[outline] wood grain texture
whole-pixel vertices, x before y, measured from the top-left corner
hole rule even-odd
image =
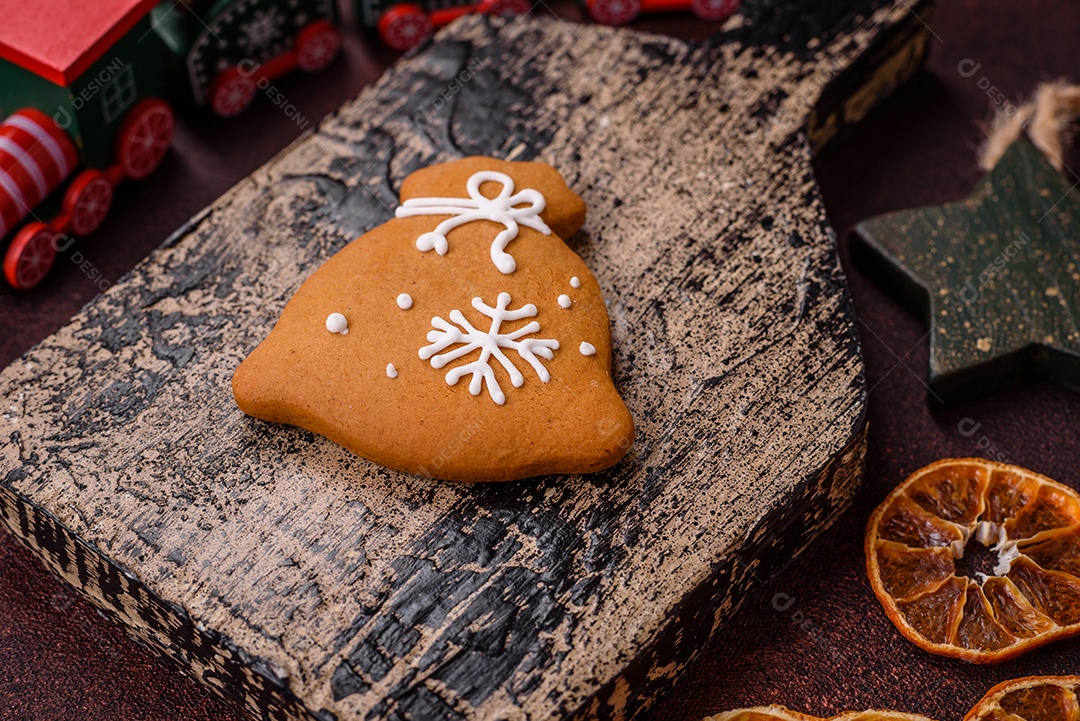
[[[845,508],[857,486],[865,445],[865,387],[850,302],[810,165],[810,134],[821,147],[913,69],[925,43],[922,26],[904,5],[880,9],[852,0],[839,3],[748,3],[743,25],[705,45],[545,19],[464,19],[206,210],[122,281],[0,376],[6,429],[0,455],[0,519],[47,563],[143,639],[215,691],[258,716],[277,718],[624,718],[649,703],[735,608],[755,578],[774,572]],[[237,364],[268,332],[285,302],[308,275],[347,241],[390,218],[402,178],[425,164],[476,153],[543,160],[557,167],[590,206],[586,228],[570,241],[603,285],[613,325],[615,379],[638,424],[638,441],[625,461],[601,476],[545,478],[501,486],[466,486],[429,481],[381,469],[310,433],[244,418],[232,401],[228,382]]]
[[[914,312],[927,319],[930,350],[928,401],[935,406],[961,402],[1020,382],[1028,377],[1041,376],[1080,392],[1080,244],[1074,229],[1080,210],[1072,185],[1026,137],[1011,145],[994,169],[980,181],[969,197],[955,203],[895,212],[863,221],[853,230],[853,257]]]

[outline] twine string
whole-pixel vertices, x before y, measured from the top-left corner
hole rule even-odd
[[[1017,108],[1012,113],[998,112],[992,122],[979,154],[979,165],[986,171],[992,170],[1010,145],[1016,141],[1025,130],[1032,142],[1047,158],[1050,163],[1060,172],[1066,167],[1063,159],[1066,130],[1080,115],[1080,85],[1074,85],[1061,81],[1040,84],[1033,99]]]

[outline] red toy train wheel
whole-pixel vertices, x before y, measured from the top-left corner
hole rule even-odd
[[[695,15],[704,20],[718,22],[725,20],[732,15],[741,7],[741,0],[691,0],[691,10]]]
[[[96,169],[88,169],[79,174],[72,182],[64,193],[63,206],[64,213],[70,217],[70,230],[72,234],[80,236],[90,234],[100,226],[110,209],[113,197],[113,187],[104,174]]]
[[[214,113],[220,117],[229,118],[238,115],[246,109],[254,99],[257,88],[255,79],[243,73],[238,68],[234,67],[224,70],[216,76],[210,91],[210,106]]]
[[[484,0],[480,3],[479,10],[482,14],[495,15],[524,15],[529,13],[533,9],[533,4],[528,0]]]
[[[125,116],[117,139],[116,158],[127,178],[142,179],[149,175],[162,161],[171,143],[175,127],[175,121],[172,109],[165,101],[155,98],[148,98],[138,102]]]
[[[602,24],[617,26],[627,24],[636,19],[641,10],[641,0],[588,0],[587,8],[593,19]]]
[[[298,35],[296,43],[297,64],[300,69],[306,72],[318,72],[327,67],[337,56],[341,47],[341,36],[338,30],[330,23],[326,21],[317,21],[306,26]]]
[[[430,18],[420,6],[410,3],[403,3],[394,6],[387,10],[379,19],[378,30],[380,37],[384,43],[393,49],[400,51],[408,50],[421,44],[433,33],[434,27]]]
[[[30,222],[17,232],[4,257],[3,270],[8,283],[17,290],[29,290],[41,282],[53,265],[56,257],[56,249],[53,243],[54,233],[46,224],[39,222]]]

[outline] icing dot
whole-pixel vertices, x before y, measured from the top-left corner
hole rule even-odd
[[[581,281],[577,276],[573,276],[570,280],[570,286],[576,289],[581,287]]]
[[[560,307],[566,309],[571,307],[572,302],[569,296],[565,294],[563,294],[558,297],[558,303]]]
[[[411,296],[407,293],[403,293],[398,295],[396,300],[398,307],[404,310],[411,308],[413,304],[413,300]]]
[[[596,352],[596,348],[591,344],[587,342],[582,342],[579,347],[580,351],[583,356],[593,356]]]
[[[398,372],[395,366],[391,363],[389,363],[386,368],[386,375],[392,379],[398,377]]]
[[[348,323],[346,317],[340,313],[335,313],[330,314],[327,318],[325,324],[328,331],[332,333],[338,333],[344,335],[348,333]]]

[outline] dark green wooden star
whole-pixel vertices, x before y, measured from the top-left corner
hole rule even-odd
[[[930,327],[929,398],[933,405],[946,405],[982,395],[1032,376],[1041,376],[1080,392],[1080,228],[1075,224],[1080,212],[1080,195],[1028,140],[1014,142],[993,170],[983,178],[970,196],[960,202],[886,214],[860,223],[854,230],[852,252],[857,263],[915,312],[927,318]]]

